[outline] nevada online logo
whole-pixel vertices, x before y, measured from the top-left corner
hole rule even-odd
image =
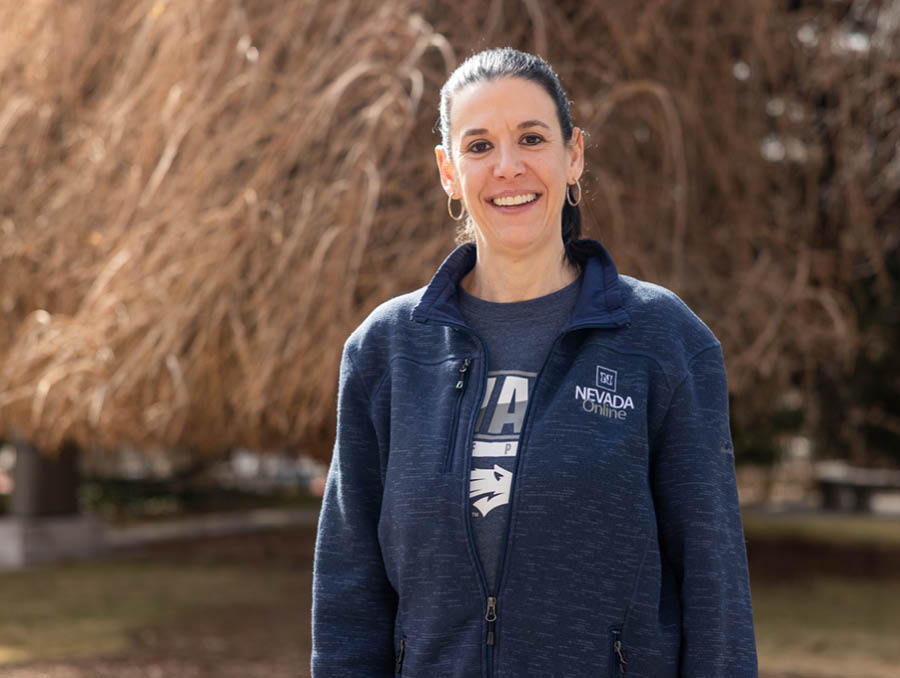
[[[627,410],[635,408],[631,396],[621,396],[616,393],[617,385],[617,371],[598,365],[596,369],[596,387],[575,386],[575,396],[577,400],[581,400],[583,410],[587,412],[618,420],[624,420],[627,416]]]

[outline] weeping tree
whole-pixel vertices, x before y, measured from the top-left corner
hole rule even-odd
[[[67,3],[5,4],[0,15],[0,280],[0,435],[18,436],[51,453],[68,443],[102,451],[124,443],[185,451],[194,460],[234,446],[304,448],[327,460],[333,433],[337,364],[343,339],[371,308],[389,296],[421,286],[455,241],[431,154],[439,88],[453,67],[473,49],[506,44],[542,54],[556,67],[572,98],[575,123],[588,131],[584,203],[587,233],[609,246],[621,271],[673,288],[704,318],[725,346],[738,458],[765,457],[789,409],[799,409],[807,432],[871,460],[882,438],[898,449],[897,397],[835,390],[830,385],[850,382],[883,346],[896,346],[897,267],[900,166],[900,93],[897,70],[900,19],[896,3],[678,1],[637,6],[598,0],[451,2],[434,0],[181,3],[158,0],[75,0]],[[834,432],[833,413],[854,405],[858,409]]]

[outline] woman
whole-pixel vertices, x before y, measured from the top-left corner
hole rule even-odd
[[[427,286],[379,305],[346,342],[341,363],[337,436],[323,501],[313,568],[312,678],[403,675],[415,678],[520,676],[745,677],[758,675],[748,576],[729,429],[726,380],[720,343],[673,292],[620,274],[603,246],[579,236],[583,137],[572,121],[566,96],[549,65],[536,56],[502,48],[478,53],[462,63],[441,90],[441,134],[435,154],[451,217],[465,221],[470,238],[447,257]]]

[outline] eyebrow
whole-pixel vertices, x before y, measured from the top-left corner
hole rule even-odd
[[[518,130],[524,129],[532,127],[542,127],[551,130],[550,126],[543,122],[535,119],[536,120],[527,120],[522,122],[517,125]],[[488,130],[484,128],[472,128],[467,130],[463,133],[461,138],[472,136],[483,135],[488,133]]]

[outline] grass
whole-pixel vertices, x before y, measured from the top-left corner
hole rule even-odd
[[[98,514],[112,524],[125,525],[199,515],[204,513],[249,510],[260,508],[298,508],[320,505],[321,499],[297,487],[293,487],[261,493],[241,489],[215,486],[187,486],[176,489],[170,481],[153,479],[87,478],[82,481],[79,488],[79,504],[83,512]]]
[[[744,531],[748,537],[759,538],[776,538],[797,539],[809,542],[838,544],[843,545],[875,545],[900,546],[900,518],[893,516],[859,515],[844,513],[831,514],[821,513],[768,513],[744,511],[743,516]]]
[[[130,634],[145,627],[173,623],[194,615],[213,615],[236,606],[278,602],[278,577],[284,580],[283,590],[289,590],[296,575],[286,569],[280,572],[267,569],[264,576],[251,568],[209,563],[172,563],[136,560],[107,560],[0,574],[0,665],[36,661],[47,661],[112,654],[128,649]]]

